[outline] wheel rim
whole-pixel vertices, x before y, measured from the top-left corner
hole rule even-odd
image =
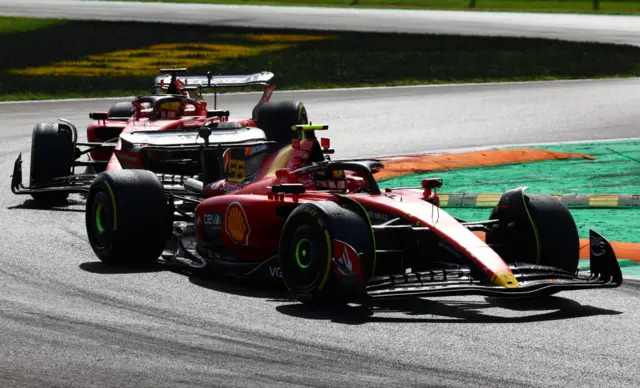
[[[281,263],[283,275],[287,283],[295,288],[297,292],[310,292],[316,288],[318,283],[322,280],[327,264],[328,247],[323,230],[316,226],[308,225],[304,225],[299,227],[293,234],[291,239],[288,244],[287,253],[288,259]]]
[[[97,248],[102,249],[108,246],[112,237],[113,231],[113,213],[111,203],[107,194],[104,190],[100,190],[93,198],[90,212],[88,212],[90,229],[89,230],[91,243]]]
[[[103,206],[102,204],[98,204],[96,208],[95,215],[95,222],[97,230],[100,234],[104,233],[104,228],[102,224],[102,220],[104,216],[103,213]]]
[[[296,261],[299,267],[303,269],[308,268],[311,263],[311,259],[313,256],[313,247],[310,240],[306,238],[302,238],[304,239],[300,239],[296,245],[295,252]]]

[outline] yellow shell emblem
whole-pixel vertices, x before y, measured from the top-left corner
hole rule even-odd
[[[240,205],[236,201],[229,206],[226,215],[226,230],[228,234],[235,243],[241,243],[246,245],[248,242],[248,237],[250,230],[244,211]]]

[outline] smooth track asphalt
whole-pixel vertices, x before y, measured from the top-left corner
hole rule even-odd
[[[640,387],[638,344],[640,284],[632,279],[616,290],[561,293],[542,302],[508,302],[476,297],[437,298],[377,304],[371,309],[354,306],[339,312],[317,312],[288,299],[282,288],[250,285],[180,274],[153,267],[119,271],[102,265],[94,256],[86,240],[82,199],[74,195],[71,205],[55,211],[34,209],[28,197],[16,197],[8,190],[14,158],[22,151],[28,169],[31,130],[35,123],[63,117],[75,122],[83,134],[90,110],[105,110],[114,100],[0,104],[0,188],[0,274],[0,387],[120,387],[397,386],[493,387],[511,385],[526,387]],[[640,132],[640,79],[442,86],[275,93],[274,99],[298,99],[304,102],[314,123],[326,123],[338,157],[361,157],[513,144],[637,137]],[[257,94],[223,95],[219,103],[237,117],[248,116]],[[12,7],[13,12],[34,13],[36,1],[22,1],[23,8]],[[56,5],[42,12],[62,12],[70,1],[42,2]],[[0,14],[6,11],[14,0],[0,2]],[[117,13],[119,5],[107,7]]]

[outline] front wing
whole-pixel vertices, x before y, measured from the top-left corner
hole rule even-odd
[[[367,295],[372,298],[389,298],[417,296],[479,295],[501,297],[524,297],[540,295],[546,295],[560,291],[600,288],[615,288],[622,284],[622,274],[615,254],[609,242],[597,232],[590,230],[590,274],[571,273],[557,268],[524,263],[512,263],[510,267],[518,283],[518,287],[512,288],[507,288],[490,283],[474,277],[470,269],[440,270],[391,275],[371,278],[366,287]]]
[[[88,192],[91,182],[95,178],[96,174],[72,174],[68,176],[52,179],[44,183],[28,187],[23,185],[22,178],[22,155],[20,154],[15,161],[14,166],[11,183],[11,189],[14,194],[28,194],[44,192],[60,192],[79,193]]]

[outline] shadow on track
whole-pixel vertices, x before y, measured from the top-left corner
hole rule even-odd
[[[308,319],[331,320],[332,322],[356,325],[372,322],[425,323],[486,323],[490,324],[507,323],[525,323],[577,318],[599,315],[617,315],[622,313],[614,310],[609,310],[581,304],[573,300],[561,297],[553,296],[539,299],[509,300],[505,299],[487,298],[483,301],[440,301],[415,298],[416,299],[375,301],[367,305],[349,306],[330,309],[315,308],[298,303],[278,306],[276,309],[283,314]],[[490,308],[500,308],[513,311],[526,312],[545,311],[544,313],[505,317],[486,314],[481,311]],[[407,317],[384,317],[381,313],[404,313]]]
[[[267,299],[268,302],[293,302],[293,298],[289,295],[287,290],[283,284],[272,282],[260,282],[253,280],[238,279],[227,277],[211,275],[207,277],[201,276],[190,276],[189,281],[193,284],[213,291],[226,293],[233,295],[244,296]]]
[[[7,207],[7,209],[12,210],[44,210],[51,211],[72,212],[76,212],[85,213],[85,203],[80,201],[72,200],[67,200],[56,202],[46,202],[38,201],[31,199],[27,199],[23,204],[12,206]]]
[[[297,302],[288,292],[283,283],[235,278],[216,274],[210,270],[177,268],[157,263],[134,266],[111,266],[98,261],[81,263],[80,268],[88,272],[102,274],[120,274],[171,271],[181,276],[187,276],[189,282],[206,290],[240,296],[266,299],[265,302],[279,303],[276,310],[283,314],[304,319],[327,320],[337,323],[357,325],[373,322],[419,323],[471,323],[488,324],[511,323],[526,323],[570,319],[601,315],[618,315],[622,312],[582,304],[572,299],[556,296],[517,299],[487,297],[481,300],[421,299],[374,300],[360,305],[352,305],[329,308],[318,308]],[[501,309],[510,311],[512,316],[497,315],[488,309]],[[384,316],[387,312],[396,316]]]
[[[186,276],[191,283],[207,290],[235,295],[267,299],[268,302],[276,302],[281,303],[294,301],[283,284],[275,282],[250,280],[241,279],[225,276],[215,274],[214,272],[203,269],[188,268],[168,265],[161,262],[144,263],[136,265],[127,264],[125,265],[110,265],[106,264],[101,261],[93,261],[80,264],[79,268],[87,272],[98,274],[121,274],[144,273],[167,271],[173,272],[180,276]]]
[[[108,265],[100,261],[94,261],[92,262],[86,262],[79,265],[79,268],[87,272],[98,274],[121,274],[140,273],[159,272],[167,270],[157,263],[152,263],[136,265],[131,265],[129,264],[125,266]]]

